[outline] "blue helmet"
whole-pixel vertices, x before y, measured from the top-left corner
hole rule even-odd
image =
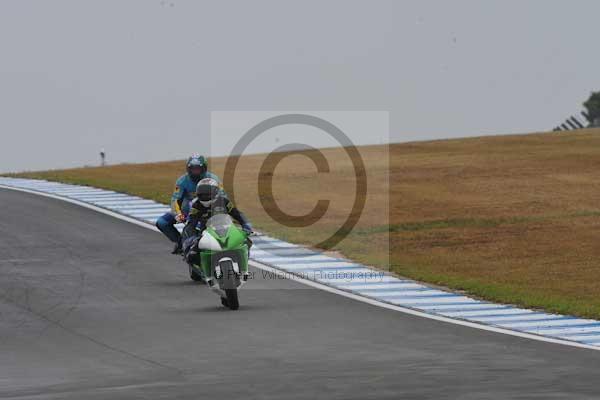
[[[207,162],[204,156],[199,155],[195,154],[188,158],[186,165],[187,175],[195,182],[197,182],[204,177],[208,169]]]

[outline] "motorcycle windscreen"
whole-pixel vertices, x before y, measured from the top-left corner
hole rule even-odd
[[[221,237],[226,236],[229,229],[233,224],[232,218],[227,214],[217,214],[208,219],[206,226],[213,229],[217,235]]]

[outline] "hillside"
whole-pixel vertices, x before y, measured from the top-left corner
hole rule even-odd
[[[353,259],[393,271],[401,275],[459,289],[488,299],[600,318],[600,129],[574,132],[486,137],[361,147],[360,151],[367,167],[369,197],[356,229],[334,249]],[[237,205],[249,215],[259,229],[295,242],[313,244],[331,234],[346,217],[354,200],[354,178],[352,166],[342,149],[324,149],[323,153],[329,161],[331,172],[318,174],[312,162],[303,155],[291,155],[280,162],[273,175],[273,192],[278,205],[289,214],[300,215],[310,212],[318,199],[329,199],[332,203],[324,218],[309,228],[288,228],[272,221],[262,208],[256,186],[258,171],[266,155],[242,156],[236,175],[235,191]],[[113,189],[167,202],[175,180],[182,172],[183,161],[25,173],[18,176],[49,179]],[[210,159],[211,170],[222,176],[225,158]]]

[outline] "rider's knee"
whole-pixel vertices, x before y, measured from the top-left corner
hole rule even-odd
[[[162,228],[166,228],[169,224],[169,222],[162,216],[157,219],[155,224],[157,228],[161,229]]]

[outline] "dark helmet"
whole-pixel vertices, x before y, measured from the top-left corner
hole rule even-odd
[[[193,155],[188,158],[186,165],[187,175],[193,180],[191,181],[197,182],[204,176],[208,169],[206,160],[204,156],[198,155]]]
[[[219,194],[220,190],[219,183],[215,179],[209,178],[204,178],[198,182],[196,189],[196,195],[199,201],[204,207],[208,207],[212,205],[216,200]]]

